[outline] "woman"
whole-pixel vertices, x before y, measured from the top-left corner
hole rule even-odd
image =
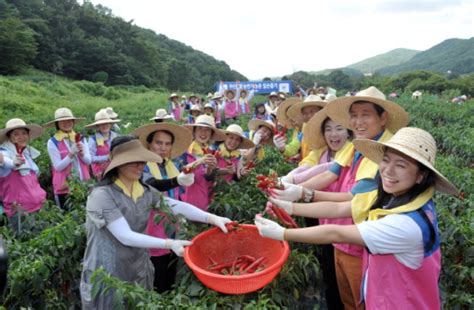
[[[191,105],[188,116],[187,120],[187,124],[194,124],[198,116],[202,114],[202,110],[196,105]]]
[[[173,116],[169,115],[166,111],[165,109],[157,109],[155,113],[155,116],[150,119],[156,123],[160,123],[173,120]]]
[[[270,115],[265,107],[265,102],[261,102],[256,104],[254,110],[254,114],[253,114],[251,119],[253,120],[257,119],[258,120],[262,120],[266,121],[267,120],[271,120],[271,116]]]
[[[91,277],[94,271],[99,268],[104,268],[107,273],[129,283],[142,285],[146,288],[152,288],[153,269],[149,256],[148,249],[152,248],[169,249],[179,256],[183,255],[184,247],[190,245],[190,241],[157,238],[145,235],[151,207],[162,211],[161,200],[157,191],[140,181],[146,162],[162,162],[161,158],[143,147],[139,140],[130,136],[122,136],[114,139],[111,146],[111,162],[104,173],[104,178],[92,191],[88,198],[86,208],[87,215],[86,220],[87,244],[84,257],[80,288],[83,309],[112,309],[114,304],[114,291],[104,291],[100,287],[96,298],[92,298],[92,288]],[[202,211],[192,206],[180,204],[165,198],[165,202],[170,205],[173,214],[181,214],[190,220],[216,225],[226,233],[225,224],[228,220]]]
[[[355,195],[351,204],[339,203],[330,203],[316,207],[306,204],[296,204],[278,201],[278,206],[285,209],[288,213],[299,216],[324,217],[343,217],[352,215],[355,225],[326,225],[302,229],[286,230],[273,222],[259,218],[255,219],[261,235],[275,239],[321,244],[336,243],[351,243],[366,247],[364,262],[364,277],[362,289],[366,309],[440,309],[440,301],[438,281],[440,270],[441,258],[439,246],[440,241],[433,198],[435,189],[448,194],[457,195],[459,191],[434,167],[436,152],[436,145],[432,136],[421,128],[401,128],[387,143],[365,139],[354,141],[355,148],[369,159],[379,164],[378,187],[375,191]]]
[[[55,111],[55,119],[42,125],[46,128],[55,126],[57,132],[48,140],[47,147],[52,164],[52,168],[53,190],[55,195],[55,199],[58,206],[64,209],[67,196],[69,192],[69,188],[67,183],[67,179],[73,176],[77,177],[82,181],[90,180],[89,167],[91,161],[91,157],[89,149],[84,137],[80,134],[75,132],[73,128],[76,122],[84,120],[84,118],[78,118],[73,115],[70,109],[66,108],[60,108]]]
[[[252,140],[255,146],[255,147],[249,149],[244,155],[247,161],[262,160],[265,156],[264,146],[268,145],[273,146],[273,135],[275,130],[275,126],[273,122],[269,121],[255,120],[249,120],[248,127],[250,132],[249,136]]]
[[[249,94],[248,91],[244,89],[242,89],[240,93],[239,101],[240,109],[242,114],[247,114],[251,113],[250,106],[250,102],[254,96],[256,90],[252,89]]]
[[[224,92],[224,100],[223,104],[224,114],[224,120],[225,122],[231,119],[236,120],[237,118],[241,113],[239,105],[240,90],[238,87],[237,92],[237,93],[233,90],[229,89]]]
[[[241,154],[240,150],[253,148],[255,146],[252,141],[244,136],[243,130],[238,124],[233,124],[228,126],[224,132],[226,136],[225,142],[220,143],[217,149],[220,153],[220,156],[217,160],[217,165],[219,169],[218,174],[222,176],[227,181],[237,180],[249,173],[249,169],[244,166],[241,159]]]
[[[173,117],[175,121],[180,121],[182,117],[182,112],[179,101],[179,96],[175,93],[173,93],[169,96],[168,101],[168,108],[169,114]]]
[[[34,161],[40,154],[36,149],[28,145],[30,141],[41,136],[44,130],[41,126],[34,124],[26,124],[22,119],[14,118],[7,121],[5,128],[0,131],[0,184],[0,197],[2,197],[4,211],[12,222],[12,226],[16,228],[15,222],[19,220],[17,214],[25,212],[30,213],[38,211],[42,206],[46,198],[46,193],[40,186],[38,181],[39,169]]]
[[[209,153],[212,142],[225,140],[225,134],[215,127],[214,118],[207,115],[202,115],[197,118],[195,123],[185,125],[188,129],[192,131],[193,141],[184,157],[184,164],[194,170],[195,180],[194,184],[186,188],[185,194],[183,196],[183,200],[201,209],[206,211],[211,201],[211,191],[214,183],[217,164],[216,156]]]
[[[293,129],[290,142],[287,142],[287,138],[286,135],[274,135],[273,142],[280,152],[282,152],[285,157],[292,161],[299,157],[298,153],[300,149],[302,135],[301,131],[302,119],[294,119],[290,118],[288,114],[288,110],[294,105],[299,104],[303,102],[301,99],[292,97],[287,99],[281,103],[276,112],[276,117],[278,125],[284,126],[287,129]]]
[[[112,125],[121,121],[118,119],[112,120],[104,108],[95,114],[95,122],[84,127],[89,128],[94,128],[95,126],[96,131],[89,139],[88,143],[91,159],[91,169],[93,174],[97,180],[101,180],[103,172],[106,168],[110,161],[109,159],[110,147],[111,141],[118,135],[112,129]]]

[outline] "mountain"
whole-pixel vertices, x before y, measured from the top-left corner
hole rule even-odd
[[[318,71],[310,71],[309,74],[316,75],[328,75],[335,71],[341,71],[349,76],[355,77],[359,77],[363,76],[363,71],[353,68],[347,67],[343,67],[345,68],[326,69]]]
[[[204,93],[212,89],[217,80],[247,80],[245,76],[233,70],[224,62],[175,40],[141,27],[114,15],[111,10],[101,5],[94,5],[89,1],[67,0],[54,1],[32,0],[0,0],[0,74],[16,74],[26,67],[31,67],[73,79],[103,82],[108,85],[142,85],[155,88],[164,88],[176,91],[192,91]]]
[[[350,68],[358,70],[364,73],[373,73],[378,70],[385,67],[389,66],[393,66],[401,64],[409,60],[414,56],[420,52],[420,51],[403,48],[399,48],[390,51],[386,53],[374,56],[353,64],[347,66],[347,68]]]
[[[469,39],[448,39],[436,45],[425,51],[418,53],[409,60],[403,63],[397,65],[384,67],[377,71],[384,75],[392,75],[407,71],[420,70],[427,70],[445,73],[450,71],[454,74],[465,74],[474,72],[474,37]]]

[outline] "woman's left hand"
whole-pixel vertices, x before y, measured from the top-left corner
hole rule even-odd
[[[212,225],[218,227],[225,233],[229,232],[228,231],[225,225],[227,223],[231,222],[231,220],[227,218],[218,216],[213,214],[211,214],[209,213],[207,222]]]

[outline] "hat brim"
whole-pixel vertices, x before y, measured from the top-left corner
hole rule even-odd
[[[431,163],[424,158],[420,156],[414,151],[402,145],[388,142],[380,142],[367,139],[355,139],[353,142],[356,149],[369,159],[378,164],[382,161],[384,155],[387,147],[395,150],[417,161],[434,172],[436,176],[435,185],[435,189],[441,192],[457,196],[459,192],[456,187],[443,176],[440,172],[435,169]]]
[[[304,100],[297,98],[293,97],[285,100],[279,105],[277,111],[276,116],[279,123],[288,128],[292,128],[294,127],[292,121],[297,122],[301,122],[301,118],[300,120],[296,119],[290,119],[287,114],[287,113],[290,107],[294,105],[302,102]]]
[[[152,133],[158,131],[164,130],[168,131],[172,133],[174,137],[174,141],[172,146],[170,158],[173,159],[179,156],[185,152],[189,147],[193,140],[192,135],[189,130],[180,126],[176,124],[168,123],[156,123],[142,126],[134,130],[131,134],[137,136],[140,141],[145,148],[149,148],[148,147],[147,137]]]
[[[74,120],[75,122],[79,122],[85,120],[85,118],[83,117],[66,117],[62,118],[56,119],[52,121],[50,121],[42,125],[42,127],[47,128],[53,127],[56,122],[68,120]]]
[[[116,147],[118,148],[114,152],[119,152],[119,148],[123,148],[124,150],[116,155],[112,155],[111,161],[106,169],[103,174],[105,176],[114,169],[121,166],[129,163],[138,162],[153,162],[160,163],[163,161],[160,156],[148,150],[142,145],[140,141],[136,140],[132,140]]]
[[[324,108],[327,104],[327,102],[323,101],[310,101],[306,102],[302,102],[295,104],[288,109],[287,113],[288,117],[295,120],[302,119],[303,115],[302,114],[302,109],[306,107],[314,106],[315,107],[319,107],[320,109]]]
[[[29,134],[29,139],[30,141],[36,139],[41,136],[44,132],[44,128],[42,126],[35,124],[29,124],[25,125],[21,125],[7,128],[0,130],[0,143],[2,143],[8,139],[7,134],[12,131],[16,129],[27,129]]]
[[[206,124],[198,123],[200,124],[185,124],[184,127],[191,131],[191,134],[193,132],[193,128],[196,127],[202,127],[209,128],[213,130],[213,135],[211,136],[211,140],[214,141],[224,141],[226,138],[226,136],[224,132],[216,128]]]
[[[250,120],[248,124],[248,127],[250,131],[256,131],[262,126],[264,126],[270,129],[271,131],[271,137],[273,138],[275,126],[271,124],[266,121],[256,119],[254,120]],[[273,139],[270,139],[269,144],[274,146]]]
[[[347,128],[351,129],[350,118],[350,107],[354,102],[361,101],[372,103],[382,107],[387,112],[388,116],[386,126],[385,126],[390,132],[395,133],[401,128],[407,126],[409,121],[409,115],[402,107],[395,103],[387,100],[366,96],[348,96],[346,97],[338,98],[330,102],[327,106],[327,112],[331,119]]]
[[[324,134],[321,127],[324,121],[328,118],[327,112],[324,108],[317,112],[306,124],[303,129],[303,139],[308,145],[312,150],[319,149],[328,145],[324,137]]]
[[[120,119],[112,120],[113,119],[109,119],[105,120],[100,120],[90,124],[84,126],[84,127],[89,128],[99,125],[104,124],[112,124],[117,123],[121,121]]]
[[[174,119],[174,117],[170,115],[165,115],[167,116],[161,117],[156,116],[150,119],[151,120],[167,120]]]
[[[242,140],[241,144],[236,148],[238,149],[249,149],[255,147],[255,145],[251,140],[244,136],[236,132],[224,130],[221,130],[225,133],[226,137],[228,135],[234,135],[240,137]]]

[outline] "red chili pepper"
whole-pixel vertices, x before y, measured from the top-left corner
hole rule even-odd
[[[190,174],[191,173],[197,168],[193,166],[190,167],[183,167],[181,171],[186,174]]]
[[[233,222],[226,223],[225,226],[230,233],[230,231],[234,231],[238,229],[239,229],[239,223],[235,221],[231,221]]]
[[[26,147],[21,147],[17,144],[15,142],[15,147],[18,154],[21,155],[22,155],[22,154],[24,151]]]
[[[77,143],[81,142],[81,140],[82,138],[80,133],[76,133],[75,136],[75,142]]]
[[[254,162],[253,161],[249,161],[246,165],[245,168],[249,170],[255,167],[256,166]]]
[[[266,257],[261,257],[255,260],[255,261],[245,268],[243,272],[247,272],[249,273],[255,271],[258,267],[263,261],[265,258]]]

